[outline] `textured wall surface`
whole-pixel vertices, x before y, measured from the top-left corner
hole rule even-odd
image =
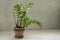
[[[60,27],[60,0],[0,0],[0,30],[12,30],[14,26],[14,20],[12,14],[12,8],[14,4],[21,3],[25,4],[27,2],[33,2],[34,4],[33,9],[32,7],[29,11],[28,9],[27,15],[32,18],[42,22],[43,26],[42,28],[60,28],[59,25]],[[31,25],[26,29],[41,29],[36,25]]]

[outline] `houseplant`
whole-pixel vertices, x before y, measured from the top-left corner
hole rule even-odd
[[[25,5],[22,4],[18,4],[14,5],[13,10],[13,16],[15,21],[15,25],[17,26],[14,27],[15,35],[16,38],[23,38],[23,34],[26,26],[27,27],[29,26],[27,25],[34,24],[38,24],[41,28],[42,24],[38,21],[34,20],[35,19],[30,18],[26,15],[27,9],[31,8],[33,5],[33,3],[26,3]]]

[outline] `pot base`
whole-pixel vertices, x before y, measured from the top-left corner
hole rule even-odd
[[[15,34],[15,38],[23,38],[25,36],[16,36]]]

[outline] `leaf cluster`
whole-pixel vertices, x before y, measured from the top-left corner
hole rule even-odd
[[[33,3],[26,3],[25,5],[21,4],[18,4],[14,5],[13,10],[13,15],[15,20],[15,24],[19,26],[17,27],[23,27],[21,26],[26,27],[28,27],[28,25],[33,24],[39,24],[37,25],[42,26],[41,22],[38,21],[28,17],[27,15],[26,17],[26,13],[27,9],[31,8],[33,5]],[[18,25],[19,24],[21,25]]]

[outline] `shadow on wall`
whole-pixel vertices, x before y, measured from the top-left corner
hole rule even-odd
[[[59,13],[58,17],[59,25],[59,29],[60,27],[60,7],[58,11]]]
[[[59,4],[58,7],[59,5],[58,10],[58,14],[59,12],[58,18],[58,22],[59,24],[58,25],[60,30],[60,2],[59,0]]]

